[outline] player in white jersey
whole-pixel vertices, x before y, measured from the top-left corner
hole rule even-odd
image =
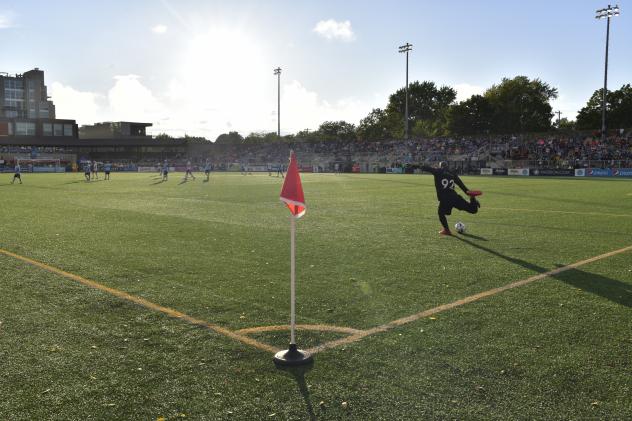
[[[191,161],[187,161],[185,174],[184,181],[187,181],[189,176],[194,180],[195,180],[195,177],[192,172],[192,166]]]
[[[16,177],[18,179],[20,184],[22,184],[21,173],[21,169],[19,163],[16,162],[16,164],[14,170],[14,176],[12,180],[11,184],[14,184]]]
[[[94,179],[98,179],[98,163],[95,159],[92,164],[92,178]]]

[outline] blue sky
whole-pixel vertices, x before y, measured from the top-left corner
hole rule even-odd
[[[89,1],[20,1],[0,1],[0,49],[3,53],[0,71],[19,73],[37,66],[43,70],[60,118],[76,118],[80,124],[109,120],[140,120],[154,123],[153,132],[202,135],[212,139],[224,131],[274,131],[276,127],[276,81],[271,69],[282,66],[282,131],[287,133],[306,128],[315,129],[323,120],[342,119],[356,123],[374,107],[384,107],[390,94],[404,84],[404,58],[396,48],[407,41],[414,45],[410,58],[410,80],[430,80],[458,88],[460,99],[481,91],[506,76],[525,75],[539,78],[558,88],[560,96],[553,106],[572,119],[594,90],[603,84],[605,22],[594,19],[595,10],[608,4],[594,1],[433,1],[266,1],[150,0],[93,2]],[[609,88],[632,82],[632,0],[620,1],[621,15],[612,20],[611,32]]]

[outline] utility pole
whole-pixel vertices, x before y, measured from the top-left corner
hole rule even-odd
[[[605,54],[604,83],[602,95],[602,142],[605,142],[606,138],[606,108],[607,86],[608,61],[609,43],[610,21],[610,17],[617,16],[621,13],[617,4],[613,8],[609,4],[607,8],[596,10],[596,19],[607,19],[606,45]]]
[[[412,44],[407,42],[405,45],[399,47],[399,53],[406,53],[406,77],[405,100],[405,139],[409,139],[409,122],[408,99],[408,78],[409,56],[409,52],[412,51]]]
[[[277,103],[278,107],[277,114],[277,118],[278,122],[277,126],[277,136],[280,137],[280,82],[281,68],[279,67],[275,69],[274,70],[274,75],[277,75],[278,82],[277,91]]]
[[[559,111],[557,111],[554,113],[558,115],[557,124],[558,130],[560,127],[561,115],[561,111],[557,110]]]

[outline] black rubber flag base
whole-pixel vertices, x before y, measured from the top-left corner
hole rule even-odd
[[[284,351],[280,351],[274,355],[273,361],[276,365],[285,366],[296,366],[307,365],[313,363],[313,359],[312,355],[305,351],[303,351],[297,348],[296,344],[290,344],[289,349]]]

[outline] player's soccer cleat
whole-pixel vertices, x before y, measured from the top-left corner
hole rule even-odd
[[[467,191],[466,194],[471,197],[474,197],[479,196],[483,194],[482,191],[478,190],[469,190],[471,191]]]
[[[480,208],[481,206],[480,202],[473,196],[471,196],[470,202],[474,204],[477,208]]]
[[[445,229],[444,229],[439,232],[439,235],[444,236],[451,236],[452,234],[449,230]]]

